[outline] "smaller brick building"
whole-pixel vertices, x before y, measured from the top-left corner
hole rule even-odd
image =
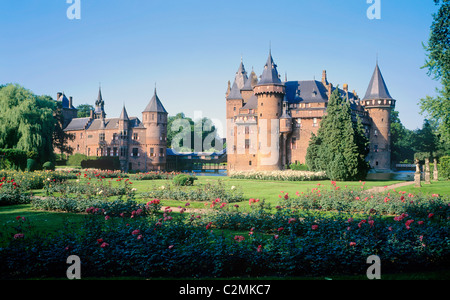
[[[77,111],[74,107],[72,97],[68,98],[62,93],[58,93],[57,100],[62,102],[62,106],[64,118],[65,132],[70,133],[75,137],[73,141],[69,141],[68,145],[74,149],[74,153],[80,153],[88,156],[107,157],[118,157],[122,171],[136,170],[141,171],[166,170],[167,128],[168,114],[158,96],[155,88],[154,95],[142,113],[142,120],[137,117],[129,117],[124,105],[119,117],[107,119],[104,107],[105,103],[100,88],[95,105],[95,109],[91,111],[90,116],[85,118],[77,118]]]

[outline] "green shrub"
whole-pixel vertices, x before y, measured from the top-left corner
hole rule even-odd
[[[445,156],[440,158],[440,166],[439,170],[440,176],[446,179],[450,179],[450,156]]]
[[[31,172],[35,171],[37,167],[37,162],[33,159],[27,159],[27,166],[26,171]]]
[[[309,169],[307,165],[305,164],[295,163],[291,163],[293,164],[290,164],[289,168],[292,170],[299,171],[309,171]]]
[[[81,162],[88,159],[88,158],[86,155],[77,153],[76,154],[69,156],[68,159],[67,163],[70,167],[71,166],[81,167]]]
[[[197,180],[197,178],[193,176],[184,174],[179,174],[173,178],[173,182],[175,185],[176,186],[191,186],[193,185],[195,180]]]
[[[0,162],[0,169],[13,170],[24,170],[27,166],[28,152],[23,151],[15,149],[0,149],[0,153],[1,157]]]
[[[45,162],[42,167],[43,170],[50,171],[54,171],[55,169],[55,165],[51,162]]]

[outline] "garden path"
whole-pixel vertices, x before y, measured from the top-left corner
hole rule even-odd
[[[381,187],[375,187],[371,189],[367,190],[367,192],[372,193],[378,193],[382,192],[386,190],[395,189],[401,187],[408,186],[414,184],[414,181],[406,181],[408,182],[398,183],[393,185]]]

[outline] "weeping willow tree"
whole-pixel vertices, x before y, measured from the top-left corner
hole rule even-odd
[[[54,116],[54,112],[56,108],[56,102],[52,100],[50,96],[37,96],[30,91],[18,85],[9,84],[0,88],[0,148],[7,149],[16,149],[28,152],[30,157],[34,159],[41,164],[47,161],[54,161],[53,140],[53,134],[55,129],[56,123]]]

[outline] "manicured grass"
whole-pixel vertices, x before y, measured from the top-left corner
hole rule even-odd
[[[81,224],[85,217],[79,214],[75,214],[40,211],[35,211],[31,209],[31,205],[16,205],[12,206],[0,207],[0,227],[3,232],[5,227],[15,226],[16,222],[16,216],[25,217],[37,232],[46,233],[53,233],[58,231],[69,223],[74,224]]]
[[[442,196],[449,195],[450,195],[450,181],[432,181],[431,184],[424,184],[422,181],[422,186],[420,187],[415,187],[414,184],[400,188],[399,190],[414,194],[415,195],[427,195],[438,194]]]

